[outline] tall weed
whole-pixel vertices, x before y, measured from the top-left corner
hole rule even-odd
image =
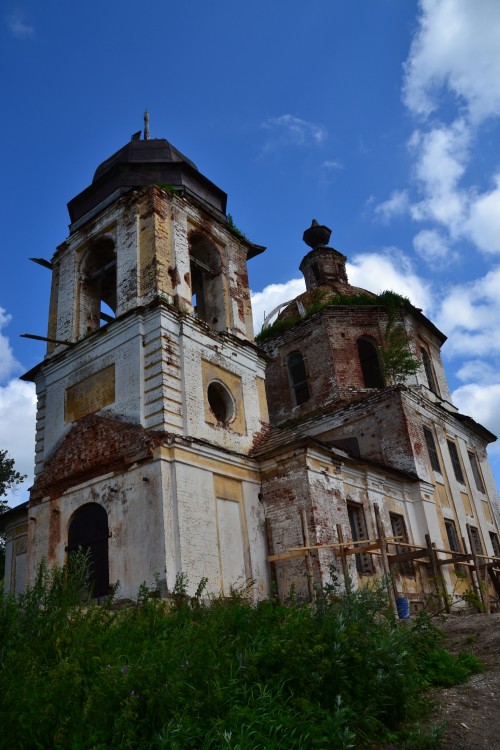
[[[353,591],[335,599],[319,596],[317,606],[286,607],[268,599],[254,606],[241,596],[213,599],[208,607],[201,602],[202,585],[194,598],[186,594],[185,578],[181,577],[170,602],[152,597],[144,586],[135,606],[117,610],[91,602],[86,592],[84,559],[73,559],[70,568],[49,571],[43,566],[33,587],[18,601],[4,596],[0,613],[0,723],[0,748],[73,748],[77,750],[168,748],[172,750],[230,748],[234,750],[321,748],[339,750],[370,747],[389,739],[407,750],[439,747],[417,730],[401,734],[401,722],[417,720],[425,686],[443,683],[445,673],[452,681],[472,667],[441,649],[438,630],[425,618],[404,626],[395,621],[383,589]],[[436,672],[435,655],[441,653],[441,666]]]

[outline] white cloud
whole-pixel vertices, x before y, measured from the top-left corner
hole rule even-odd
[[[14,356],[9,340],[5,335],[1,333],[2,329],[10,323],[11,316],[6,313],[5,309],[0,307],[0,382],[11,376],[15,372],[20,370],[21,366]]]
[[[263,150],[267,152],[277,147],[288,146],[293,146],[298,147],[322,144],[326,139],[328,134],[326,129],[323,125],[301,119],[291,114],[285,114],[280,116],[267,118],[261,125],[263,128],[271,132],[271,137],[266,143]]]
[[[32,484],[34,460],[36,398],[34,384],[19,381],[11,376],[22,370],[22,366],[15,358],[8,338],[1,331],[10,322],[11,318],[1,306],[0,308],[0,450],[7,450],[9,457],[14,458],[16,471],[28,475],[26,482],[15,491],[6,497],[10,505],[14,505],[26,499],[26,490]]]
[[[356,256],[347,265],[347,269],[349,281],[352,285],[367,289],[378,294],[385,290],[391,290],[408,297],[414,306],[422,308],[428,315],[431,307],[431,295],[429,285],[415,273],[409,258],[396,248],[386,248],[383,252],[364,254]]]
[[[478,359],[465,361],[456,373],[456,377],[460,380],[467,382],[470,381],[477,383],[491,384],[493,382],[500,381],[500,372],[499,368],[484,360]]]
[[[495,0],[420,0],[419,28],[414,38],[405,68],[404,101],[410,110],[418,115],[427,116],[438,108],[442,91],[446,89],[454,95],[458,105],[465,105],[472,120],[477,122],[491,115],[500,115],[500,3]]]
[[[277,305],[292,300],[300,294],[305,291],[305,283],[303,278],[297,278],[281,284],[272,284],[267,286],[260,292],[251,292],[251,299],[255,333],[258,333],[261,329],[265,316],[270,314]]]
[[[467,415],[472,415],[474,420],[485,426],[496,435],[500,435],[500,382],[488,384],[481,383],[469,383],[456,389],[452,394],[452,398],[459,411]],[[496,450],[500,449],[500,445]]]
[[[394,190],[389,199],[376,206],[374,210],[376,215],[380,217],[382,221],[386,222],[395,217],[405,214],[409,208],[409,195],[407,190]]]
[[[12,380],[0,388],[0,449],[7,450],[9,457],[14,458],[16,471],[27,475],[27,480],[14,491],[7,495],[7,500],[10,505],[15,505],[27,499],[27,490],[31,485],[33,481],[35,442],[35,429],[36,399],[35,388],[33,384],[16,380]]]
[[[500,174],[496,174],[494,178],[495,187],[489,192],[477,195],[471,204],[469,218],[466,224],[465,229],[468,234],[477,247],[487,253],[500,253]]]
[[[411,210],[412,217],[416,220],[433,220],[445,226],[453,234],[458,235],[467,216],[467,196],[458,186],[467,164],[471,134],[471,130],[465,121],[460,118],[450,125],[435,126],[427,132],[415,131],[410,140],[409,145],[415,159],[415,176],[422,195],[422,200],[412,205]]]
[[[421,257],[430,265],[435,268],[442,267],[451,263],[458,256],[450,248],[450,244],[449,239],[437,230],[421,230],[413,239],[413,245],[416,252]]]
[[[322,168],[330,170],[339,170],[344,169],[344,167],[342,163],[338,161],[334,160],[327,160],[322,163]]]
[[[437,324],[449,337],[446,347],[446,354],[450,356],[490,357],[500,353],[500,338],[498,334],[498,321],[500,317],[500,266],[488,272],[485,276],[467,284],[455,285],[448,290],[443,298],[437,318]]]
[[[35,29],[32,24],[28,23],[24,15],[15,11],[7,17],[7,26],[12,36],[17,39],[27,39],[35,37]]]

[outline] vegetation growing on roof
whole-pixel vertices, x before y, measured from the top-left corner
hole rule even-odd
[[[173,195],[177,195],[181,194],[182,191],[179,189],[170,184],[162,183],[155,183],[157,187],[159,187],[165,191],[166,192]]]
[[[405,306],[411,305],[409,299],[395,292],[387,290],[377,295],[366,294],[329,296],[328,292],[316,288],[304,304],[305,314],[306,319],[326,308],[340,306],[384,306],[387,310],[387,322],[385,334],[385,341],[379,350],[380,364],[384,380],[387,385],[394,385],[405,382],[408,377],[416,374],[420,366],[420,360],[412,353],[405,328],[400,319],[401,313]],[[262,329],[256,337],[258,344],[298,324],[303,319],[298,315],[276,320],[272,325]]]
[[[331,296],[325,290],[315,289],[304,305],[306,319],[326,308],[341,306],[384,306],[388,308],[389,316],[395,318],[400,310],[407,304],[411,304],[408,298],[388,290],[376,295],[369,294],[345,295],[339,294]],[[286,319],[286,326],[284,320],[276,320],[272,325],[262,329],[256,337],[256,342],[264,341],[277,333],[292,327],[299,323],[303,319],[298,315]]]
[[[226,218],[227,220],[227,224],[231,231],[238,236],[243,239],[248,240],[247,236],[241,231],[235,223],[231,214],[227,213]]]

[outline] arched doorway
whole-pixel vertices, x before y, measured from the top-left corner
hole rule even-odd
[[[109,592],[108,534],[108,519],[106,510],[100,505],[96,503],[87,503],[77,510],[71,519],[68,531],[68,544],[67,549],[68,553],[81,549],[89,554],[89,586],[93,597],[106,596]]]

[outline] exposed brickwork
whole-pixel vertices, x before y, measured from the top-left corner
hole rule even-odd
[[[60,495],[68,488],[103,474],[125,470],[133,460],[147,461],[151,457],[153,448],[161,443],[165,436],[146,431],[142,427],[95,415],[91,415],[78,421],[45,464],[45,470],[36,480],[31,491],[31,503],[35,503],[46,496],[55,497]]]

